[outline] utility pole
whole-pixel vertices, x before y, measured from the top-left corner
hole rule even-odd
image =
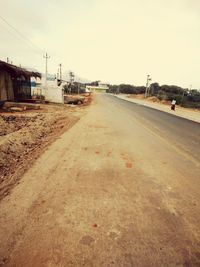
[[[148,94],[149,86],[150,86],[149,82],[151,81],[150,75],[147,75],[146,89],[145,92],[145,98],[147,98]]]
[[[70,95],[71,93],[71,88],[73,84],[75,75],[74,74],[71,70],[69,73],[70,79]]]
[[[45,59],[45,64],[46,62],[45,67],[45,88],[47,88],[47,81],[48,67],[47,69],[48,63],[48,59],[50,59],[50,56],[48,56],[47,52],[45,56],[43,56]]]
[[[59,64],[60,70],[59,68],[60,76],[60,80],[62,80],[62,64]]]
[[[80,92],[80,79],[78,77],[78,96]]]
[[[59,69],[58,67],[57,74],[57,81],[59,78]]]
[[[74,82],[74,78],[75,76],[73,72],[71,70],[69,73],[70,78],[70,82],[73,83]]]

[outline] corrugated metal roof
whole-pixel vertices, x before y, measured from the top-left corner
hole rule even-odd
[[[41,78],[41,73],[33,71],[29,71],[23,68],[19,67],[16,66],[5,62],[0,60],[0,71],[6,71],[11,74],[11,75],[15,77],[19,77],[23,76],[27,78],[32,77],[37,77]]]

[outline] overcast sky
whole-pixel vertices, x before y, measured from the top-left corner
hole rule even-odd
[[[5,60],[7,56],[16,64],[37,68],[40,71],[44,72],[45,68],[42,50],[47,51],[51,58],[49,62],[49,73],[57,73],[58,63],[62,63],[65,70],[72,70],[80,76],[92,80],[100,80],[112,83],[129,83],[137,85],[145,84],[146,75],[150,74],[154,82],[162,84],[174,84],[187,87],[192,84],[193,88],[200,88],[200,0],[39,0],[0,0],[0,15],[36,45],[32,46],[28,41],[22,39],[16,32],[0,19],[0,59]]]

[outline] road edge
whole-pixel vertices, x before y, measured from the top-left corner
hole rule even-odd
[[[140,105],[142,105],[146,107],[158,110],[169,114],[175,116],[182,118],[198,123],[200,123],[200,116],[199,119],[193,118],[191,118],[190,116],[180,115],[182,114],[172,113],[169,109],[169,111],[166,110],[149,104],[147,103],[138,102],[137,99],[135,102],[134,100],[136,99],[131,99],[127,98],[127,95],[119,96],[121,95],[109,94],[119,99],[133,103]]]

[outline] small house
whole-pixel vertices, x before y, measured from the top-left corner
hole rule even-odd
[[[25,69],[5,62],[0,60],[0,101],[17,101],[29,99],[31,98],[31,77],[40,78],[41,80],[41,74],[37,72],[31,71],[29,71]]]
[[[90,91],[91,92],[106,93],[109,89],[109,88],[108,84],[97,82],[97,84],[93,84],[91,83],[90,85],[86,85],[86,89]]]

